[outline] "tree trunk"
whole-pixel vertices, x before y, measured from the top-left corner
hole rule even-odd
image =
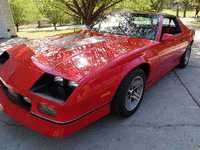
[[[176,16],[179,17],[179,4],[177,4],[177,9]]]
[[[78,0],[72,0],[68,1],[62,0],[58,0],[65,4],[66,8],[70,11],[69,12],[64,10],[65,13],[69,15],[73,16],[77,18],[77,17],[82,19],[84,24],[87,25],[91,24],[91,23],[99,18],[103,13],[117,4],[123,1],[124,0],[116,0],[115,2],[109,1],[109,2],[105,4],[105,3],[100,4],[101,0],[80,0],[81,4],[80,5]],[[76,20],[74,20],[74,23],[76,23]],[[160,0],[162,1],[164,0]]]
[[[196,12],[195,16],[198,16],[199,10],[199,6],[196,6]]]
[[[186,17],[186,14],[187,8],[184,9],[184,13],[183,17]]]
[[[57,30],[56,23],[53,23],[55,30]]]
[[[17,22],[16,26],[17,28],[17,33],[19,30],[19,24]]]
[[[40,29],[41,25],[41,22],[39,20],[38,22],[38,26]]]

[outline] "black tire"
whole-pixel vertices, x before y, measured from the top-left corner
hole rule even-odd
[[[142,100],[146,83],[146,78],[145,74],[143,70],[139,68],[136,68],[128,74],[123,80],[118,88],[118,89],[112,101],[111,106],[111,112],[118,115],[122,117],[128,117],[135,113],[135,112],[138,108]]]
[[[191,48],[192,44],[190,43],[186,49],[186,50],[181,58],[179,65],[176,67],[180,68],[184,68],[188,65],[190,57],[191,52]]]

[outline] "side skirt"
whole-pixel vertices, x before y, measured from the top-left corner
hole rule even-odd
[[[180,63],[180,58],[178,59],[174,62],[169,65],[155,76],[152,80],[147,82],[146,89],[147,89],[158,80],[163,76],[170,71]]]

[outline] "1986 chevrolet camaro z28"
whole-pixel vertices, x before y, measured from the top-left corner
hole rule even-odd
[[[33,40],[26,44],[19,45],[5,51],[0,57],[0,79],[1,83],[0,92],[0,108],[9,116],[28,127],[43,134],[54,137],[62,137],[70,134],[82,128],[92,122],[112,112],[117,114],[122,117],[127,117],[133,114],[137,109],[142,99],[143,94],[145,90],[166,73],[176,66],[182,68],[186,67],[189,61],[191,51],[191,47],[194,41],[195,31],[187,28],[177,17],[163,14],[125,13],[111,13],[100,18],[83,30],[74,33],[58,35],[37,40]]]

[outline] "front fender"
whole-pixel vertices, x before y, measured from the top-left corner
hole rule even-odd
[[[144,57],[138,57],[140,58],[136,58],[127,64],[123,70],[121,74],[121,78],[123,79],[127,74],[135,68],[143,64],[148,63],[148,59]]]

